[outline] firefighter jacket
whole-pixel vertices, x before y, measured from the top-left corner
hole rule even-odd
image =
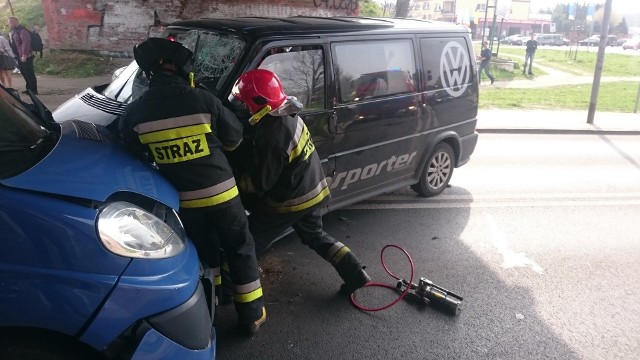
[[[242,138],[242,126],[233,113],[222,105],[219,99],[204,90],[190,87],[182,77],[160,73],[153,76],[149,85],[149,89],[138,99],[127,106],[119,124],[121,134],[126,144],[131,148],[148,151],[159,170],[174,186],[180,193],[180,206],[184,208],[197,208],[218,205],[238,196],[238,190],[230,167],[223,150],[232,150],[239,145]]]
[[[309,131],[300,117],[287,115],[278,117],[266,115],[254,126],[253,143],[253,161],[250,179],[256,194],[260,197],[262,205],[269,211],[280,213],[294,212],[307,210],[320,205],[330,198],[330,193],[321,164],[310,135]]]

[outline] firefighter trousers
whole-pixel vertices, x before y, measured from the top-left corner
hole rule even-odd
[[[265,212],[255,209],[249,217],[250,227],[256,243],[256,251],[259,255],[270,247],[287,228],[292,227],[303,243],[312,249],[319,255],[332,264],[342,279],[348,284],[355,280],[363,266],[349,248],[324,231],[320,207],[316,207],[306,211],[278,214]]]
[[[212,269],[215,276],[216,293],[219,297],[221,290],[220,261],[221,263],[220,248],[224,251],[233,286],[235,307],[240,323],[244,324],[252,322],[262,317],[263,300],[255,249],[254,241],[249,229],[248,219],[239,197],[230,200],[218,205],[200,208],[180,208],[180,217],[188,235],[195,245],[202,260]]]

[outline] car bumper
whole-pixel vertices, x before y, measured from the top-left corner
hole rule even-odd
[[[212,316],[203,285],[201,283],[192,297],[182,305],[163,313],[148,318],[145,322],[149,327],[142,337],[131,359],[139,360],[148,359],[215,359],[216,335],[212,323]]]
[[[460,158],[457,167],[461,166],[467,163],[470,159],[471,154],[473,153],[477,143],[478,139],[478,132],[473,133],[461,138],[460,143],[461,141],[461,145]]]

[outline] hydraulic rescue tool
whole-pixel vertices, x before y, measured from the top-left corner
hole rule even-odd
[[[463,299],[462,297],[454,293],[435,284],[431,281],[425,278],[420,278],[417,285],[404,279],[398,280],[396,287],[401,292],[405,286],[411,290],[407,294],[417,297],[421,301],[425,304],[433,306],[451,315],[456,315],[460,310],[459,305]]]
[[[381,251],[381,262],[384,269],[389,275],[397,280],[396,286],[384,283],[374,282],[367,283],[364,287],[380,287],[392,289],[402,292],[393,302],[377,308],[372,308],[366,307],[356,302],[354,293],[350,294],[351,303],[360,310],[373,312],[386,309],[396,304],[409,294],[423,304],[427,304],[450,315],[457,315],[460,310],[459,306],[463,299],[462,297],[450,291],[435,284],[431,281],[423,277],[421,277],[417,284],[413,283],[414,273],[414,264],[410,255],[401,246],[391,244],[385,246]],[[409,261],[411,273],[409,280],[402,279],[390,271],[387,267],[384,258],[384,252],[389,246],[401,250]]]

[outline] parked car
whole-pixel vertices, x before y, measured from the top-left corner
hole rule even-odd
[[[76,120],[56,124],[44,105],[31,93],[30,102],[22,101],[16,92],[0,88],[0,230],[0,359],[212,359],[215,355],[216,342],[211,301],[211,280],[200,279],[203,272],[194,245],[188,240],[176,213],[179,201],[177,192],[155,169],[131,156],[111,140],[110,133],[101,126]]]
[[[266,68],[278,74],[287,94],[296,97],[305,107],[299,114],[309,129],[331,185],[332,200],[322,211],[328,211],[355,203],[376,195],[409,186],[422,196],[435,196],[446,188],[454,169],[468,162],[477,142],[478,85],[474,51],[468,30],[459,25],[408,19],[378,19],[343,17],[314,18],[301,16],[285,18],[224,18],[181,21],[168,26],[163,36],[173,38],[194,51],[195,81],[221,99],[243,119],[249,117],[226,100],[236,78],[242,73],[255,68]],[[62,121],[77,118],[109,126],[126,104],[139,96],[146,88],[146,78],[133,61],[109,86],[86,90],[54,111],[55,120]]]
[[[595,46],[599,44],[600,40],[600,36],[598,35],[594,35],[590,37],[579,41],[578,40],[578,45],[583,46]]]
[[[502,40],[501,41],[502,44],[513,45],[523,45],[526,41],[528,39],[526,36],[518,34],[514,34],[516,35],[511,35]]]
[[[628,39],[623,43],[622,47],[624,50],[633,49],[631,50],[636,50],[640,49],[640,38],[637,38],[633,39]]]
[[[600,41],[600,35],[593,35],[590,37],[582,40],[578,42],[579,45],[584,46],[598,46]],[[609,46],[615,46],[617,42],[617,37],[613,35],[608,35],[606,45]]]
[[[563,45],[567,46],[571,44],[571,40],[565,37],[562,38],[563,44]]]
[[[563,42],[563,38],[561,34],[539,34],[537,35],[536,36],[536,40],[539,46],[549,45],[552,46],[560,46],[564,44]]]

